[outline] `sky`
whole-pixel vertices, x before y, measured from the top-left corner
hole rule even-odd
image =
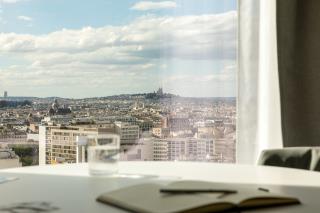
[[[160,87],[166,92],[188,97],[236,97],[236,69],[237,23],[236,0],[168,0],[150,1],[128,0],[6,0],[0,0],[0,93],[6,90],[10,96],[31,96],[44,97],[55,96],[73,98],[95,97],[112,95],[151,92]]]

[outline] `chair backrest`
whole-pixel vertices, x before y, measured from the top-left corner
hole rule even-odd
[[[310,170],[316,171],[320,171],[320,147],[316,148],[311,149],[313,150],[312,155],[312,161],[310,166]]]
[[[258,165],[266,165],[271,166],[286,167],[300,169],[311,170],[316,171],[320,171],[320,147],[288,147],[290,148],[276,149],[263,150],[258,161]]]

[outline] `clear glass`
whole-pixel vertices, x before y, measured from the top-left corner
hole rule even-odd
[[[95,144],[88,147],[88,155],[89,171],[90,175],[96,176],[100,176],[113,175],[118,173],[118,163],[120,156],[120,139],[119,135],[113,134],[107,134],[101,135],[96,136],[95,140]]]
[[[39,1],[10,0],[13,4],[8,0],[0,0],[0,163],[0,169],[25,166],[87,162],[90,154],[90,174],[101,175],[118,172],[118,148],[103,143],[100,137],[99,147],[95,147],[100,133],[120,134],[120,161],[200,161],[226,163],[236,162],[237,76],[237,0],[209,0],[145,1],[141,0]],[[15,16],[22,11],[31,17]],[[77,10],[71,9],[74,4],[80,5]],[[53,20],[53,16],[62,18]]]

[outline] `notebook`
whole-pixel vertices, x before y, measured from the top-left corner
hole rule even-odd
[[[132,212],[141,213],[204,213],[225,212],[239,210],[263,208],[276,206],[300,204],[300,202],[297,198],[278,195],[266,191],[262,191],[255,188],[248,188],[235,185],[221,184],[209,182],[191,181],[179,181],[165,185],[150,183],[136,185],[109,192],[103,194],[98,197],[97,201]],[[229,186],[228,190],[234,190],[236,193],[167,193],[160,192],[161,189],[169,190],[174,190],[215,189],[225,189]]]

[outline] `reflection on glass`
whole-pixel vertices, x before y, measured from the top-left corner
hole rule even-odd
[[[0,100],[0,168],[35,165],[88,162],[88,147],[105,161],[111,153],[92,147],[92,140],[107,134],[117,135],[120,139],[120,159],[131,161],[202,161],[235,163],[236,127],[236,65],[237,23],[236,0],[203,0],[149,1],[130,0],[112,1],[96,0],[79,2],[75,0],[59,1],[14,1],[10,3],[1,0],[0,27],[0,91],[4,92]]]

